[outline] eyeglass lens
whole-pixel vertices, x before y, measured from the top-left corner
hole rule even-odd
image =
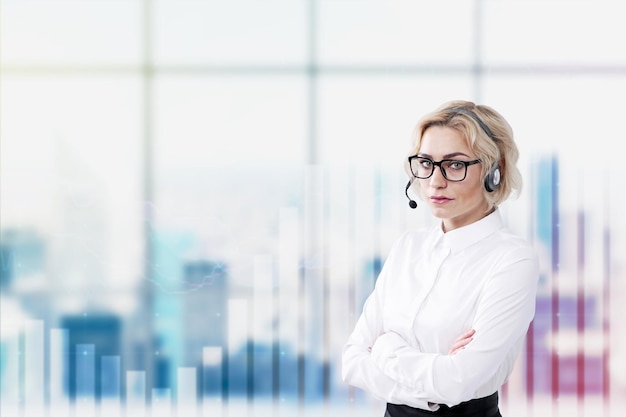
[[[444,160],[437,162],[435,162],[428,158],[415,158],[411,160],[411,169],[414,176],[424,179],[428,178],[433,174],[436,164],[441,168],[443,176],[450,181],[462,181],[466,175],[467,165],[463,161],[449,160]]]

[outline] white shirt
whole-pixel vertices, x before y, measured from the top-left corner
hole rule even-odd
[[[511,372],[523,343],[529,325],[534,316],[536,290],[539,273],[538,257],[531,245],[510,232],[504,225],[498,209],[484,219],[443,234],[440,226],[405,233],[394,244],[343,352],[342,359],[342,377],[346,383],[364,389],[378,399],[395,404],[402,404],[433,411],[441,404],[452,406],[471,399],[484,397],[494,393],[505,383]],[[468,329],[475,329],[473,340],[463,349],[451,356],[447,353],[455,340]]]

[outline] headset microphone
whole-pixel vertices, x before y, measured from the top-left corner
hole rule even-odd
[[[412,182],[410,179],[405,188],[405,194],[409,201],[409,207],[413,209],[414,209],[417,207],[417,203],[412,199],[408,196],[408,190],[412,183]]]

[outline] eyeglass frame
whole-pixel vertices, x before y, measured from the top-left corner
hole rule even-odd
[[[443,159],[439,161],[435,161],[430,158],[418,155],[414,155],[409,157],[408,158],[409,169],[414,178],[420,179],[427,179],[431,177],[434,173],[437,166],[439,167],[443,177],[448,181],[453,182],[460,182],[465,180],[467,175],[467,168],[472,165],[483,162],[479,159],[470,161],[466,161],[453,159]],[[448,178],[445,170],[441,164],[445,162],[454,162],[463,164],[465,168],[465,172],[463,178],[458,180],[453,180]],[[426,177],[419,177],[413,172],[412,165],[412,160],[418,158],[424,159],[432,162],[432,169],[430,174]]]

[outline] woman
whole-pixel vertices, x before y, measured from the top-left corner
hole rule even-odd
[[[342,354],[342,376],[346,383],[358,387],[387,402],[385,417],[422,416],[501,416],[498,406],[498,391],[510,375],[534,314],[536,289],[539,272],[538,258],[532,246],[505,228],[498,205],[521,188],[521,176],[517,167],[518,152],[511,127],[501,115],[489,107],[464,101],[451,101],[425,117],[416,126],[414,146],[405,164],[410,178],[405,191],[412,187],[439,221],[436,226],[404,233],[393,246]],[[412,209],[417,204],[410,199]]]

